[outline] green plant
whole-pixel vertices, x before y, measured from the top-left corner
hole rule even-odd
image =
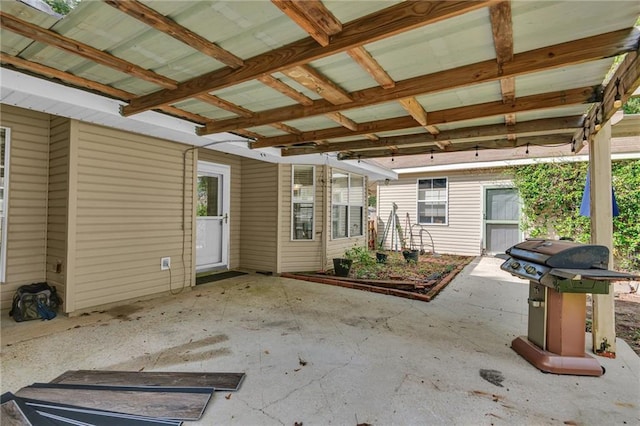
[[[523,217],[522,228],[532,237],[548,237],[552,235],[570,237],[579,242],[588,243],[590,239],[590,218],[580,216],[579,211],[585,185],[587,163],[543,163],[513,168],[514,183],[518,189],[523,203],[522,209]],[[625,160],[612,163],[612,182],[620,214],[613,219],[613,252],[617,268],[632,271],[640,270],[640,190],[640,160]]]
[[[367,266],[376,264],[376,261],[374,257],[372,257],[367,247],[354,245],[354,246],[346,250],[344,254],[344,258],[351,260],[355,263]]]

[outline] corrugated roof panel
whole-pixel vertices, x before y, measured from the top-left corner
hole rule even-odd
[[[285,124],[293,127],[305,132],[308,131],[319,130],[331,128],[337,128],[341,127],[338,123],[322,115],[318,116],[314,116],[290,121],[286,121]]]
[[[570,2],[512,0],[512,15],[514,42],[514,52],[517,53],[535,49],[545,46],[558,44],[570,40],[576,40],[598,34],[632,26],[640,13],[640,1],[604,1]]]
[[[406,116],[407,114],[406,110],[401,106],[399,102],[393,101],[381,104],[368,106],[364,108],[352,109],[343,111],[342,114],[358,123],[362,123],[399,117]]]
[[[496,124],[504,124],[504,116],[493,116],[491,117],[481,118],[475,119],[465,120],[449,123],[438,124],[437,126],[440,131],[444,131],[457,129],[472,126],[482,126]]]
[[[27,48],[33,41],[29,39],[16,34],[3,28],[0,28],[0,50],[3,52],[13,56],[18,56],[20,52]]]
[[[207,103],[194,99],[188,99],[174,104],[173,106],[195,114],[198,114],[211,119],[218,120],[233,118],[239,117],[236,114]]]
[[[436,111],[489,102],[498,101],[502,99],[499,82],[488,82],[480,84],[418,96],[416,98],[427,111]]]
[[[573,105],[564,107],[544,109],[536,110],[534,111],[520,112],[516,114],[516,118],[517,122],[541,119],[581,115],[591,108],[591,104],[583,104],[579,105]]]
[[[277,92],[269,87],[256,80],[253,80],[211,93],[225,100],[248,109],[255,112],[296,104],[296,102],[290,98]]]
[[[450,19],[419,28],[403,34],[366,45],[365,49],[376,59],[396,82],[420,75],[432,73],[443,70],[495,58],[495,51],[491,31],[486,29],[489,19],[487,7]]]
[[[523,75],[516,77],[516,93],[518,97],[522,97],[537,94],[542,90],[546,92],[550,92],[590,86],[596,86],[602,83],[602,76],[605,75],[610,68],[613,61],[610,57],[602,60],[566,67],[554,69],[547,71]]]
[[[30,23],[38,25],[44,28],[49,28],[59,20],[59,18],[48,14],[43,11],[39,10],[19,1],[2,1],[0,4],[0,8],[4,14],[5,13],[12,15]]]
[[[266,126],[259,126],[246,129],[265,137],[270,137],[281,136],[290,134],[274,127],[265,125]]]
[[[339,87],[349,92],[355,91],[379,85],[368,72],[351,58],[347,53],[340,53],[312,62],[310,65],[315,69],[328,78]]]
[[[372,1],[370,0],[351,0],[347,1],[343,0],[323,0],[323,3],[339,21],[343,23],[343,25],[353,20],[389,7],[401,2],[397,0]]]

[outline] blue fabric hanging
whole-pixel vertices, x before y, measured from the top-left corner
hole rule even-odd
[[[587,171],[585,187],[579,212],[581,216],[590,217],[590,171],[588,167]],[[614,190],[612,186],[612,209],[613,217],[619,216],[619,209],[615,197]]]

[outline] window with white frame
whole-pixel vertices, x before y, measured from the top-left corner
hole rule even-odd
[[[349,173],[334,170],[332,173],[332,239],[352,237],[363,235],[365,190],[364,183],[364,177]]]
[[[437,178],[433,179],[418,179],[418,195],[417,199],[418,221],[419,224],[448,224],[448,219],[447,215],[448,207],[448,183],[447,178]]]
[[[314,236],[314,215],[315,193],[315,167],[303,165],[292,165],[292,240],[312,240]]]

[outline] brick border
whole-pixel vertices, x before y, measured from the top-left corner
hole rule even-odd
[[[316,277],[293,273],[282,273],[280,277],[295,279],[309,282],[313,282],[366,291],[428,302],[430,301],[452,281],[454,277],[466,267],[473,260],[472,256],[469,261],[459,265],[450,272],[425,294],[417,293],[409,291],[375,286],[366,284],[352,282],[345,279],[337,280],[330,277]]]

